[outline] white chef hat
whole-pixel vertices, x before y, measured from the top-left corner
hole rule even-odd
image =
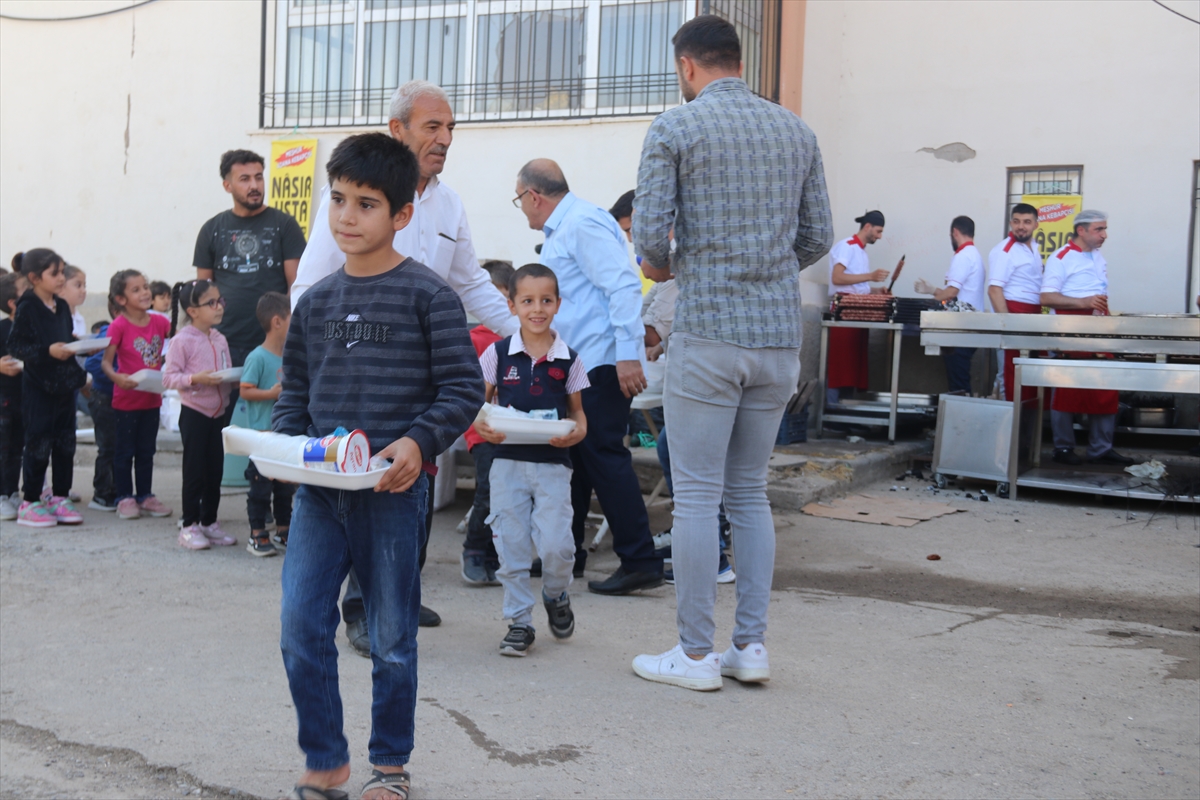
[[[1088,224],[1096,222],[1108,220],[1108,216],[1105,212],[1093,209],[1086,209],[1080,211],[1074,219],[1073,225],[1084,224]]]

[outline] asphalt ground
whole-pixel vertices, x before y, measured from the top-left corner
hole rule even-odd
[[[1194,510],[1028,491],[1019,502],[968,499],[962,491],[935,493],[914,479],[869,487],[950,503],[964,511],[904,528],[819,519],[792,512],[777,515],[778,550],[769,635],[772,681],[761,687],[726,680],[723,690],[704,694],[642,681],[630,671],[632,656],[674,646],[674,592],[669,586],[622,598],[602,597],[573,586],[577,633],[560,644],[542,630],[529,658],[499,657],[501,589],[466,587],[458,575],[461,536],[454,531],[470,500],[469,490],[437,516],[423,581],[424,602],[443,615],[441,627],[421,630],[417,743],[410,766],[415,797],[1200,797],[1200,525]],[[239,546],[192,553],[178,548],[173,519],[123,521],[86,509],[84,526],[40,531],[0,522],[0,798],[278,797],[288,792],[303,763],[278,645],[279,573],[283,558],[255,559],[244,551],[244,495],[223,498],[221,521],[239,536]],[[353,653],[339,632],[341,684],[352,756],[351,797],[367,776],[371,664]],[[717,647],[727,646],[737,587],[719,590]],[[164,465],[154,477],[161,498],[178,508],[179,469]],[[589,579],[603,576],[618,563],[606,542],[589,562]],[[653,509],[654,528],[669,526],[669,510]],[[90,470],[80,467],[75,485],[90,487]]]

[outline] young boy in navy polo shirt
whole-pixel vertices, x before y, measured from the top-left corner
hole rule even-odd
[[[586,423],[580,391],[590,386],[582,360],[550,327],[561,303],[555,272],[540,264],[527,264],[514,273],[509,284],[509,307],[520,323],[520,332],[491,345],[480,358],[488,402],[523,411],[554,411],[558,419],[573,419],[577,425],[571,434],[551,439],[546,445],[504,445],[505,436],[481,421],[476,423],[476,431],[487,441],[497,445],[491,471],[491,525],[501,568],[495,573],[504,588],[504,616],[512,621],[499,649],[502,655],[524,656],[536,638],[531,616],[535,601],[530,586],[530,567],[536,554],[542,561],[542,596],[552,635],[563,640],[573,634],[574,618],[568,593],[575,561],[575,546],[572,532],[571,463],[568,449],[586,438]]]

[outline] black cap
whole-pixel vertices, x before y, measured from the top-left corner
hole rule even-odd
[[[873,210],[867,212],[862,216],[855,219],[855,222],[861,225],[871,225],[883,227],[885,225],[884,216],[879,210]]]

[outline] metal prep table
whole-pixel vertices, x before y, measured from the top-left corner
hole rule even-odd
[[[815,424],[817,436],[821,436],[825,421],[872,426],[886,426],[888,430],[888,441],[895,441],[899,404],[899,371],[902,335],[917,335],[917,326],[897,323],[822,320],[818,375],[821,381],[817,399]],[[887,419],[841,414],[826,414],[825,396],[829,329],[836,327],[888,331],[889,343],[892,353],[890,369],[890,401]]]
[[[1049,387],[1200,394],[1200,364],[1139,363],[1110,360],[1071,360],[1016,358],[1014,362],[1014,395],[1008,465],[1009,496],[1016,500],[1019,486],[1111,495],[1153,500],[1162,500],[1162,493],[1136,488],[1124,474],[1040,469],[1044,388]],[[1029,451],[1032,468],[1024,471],[1020,462],[1021,392],[1023,386],[1038,386],[1037,409],[1038,421],[1033,430],[1034,439]],[[1196,503],[1196,498],[1178,497]]]
[[[1161,500],[1160,493],[1130,489],[1127,476],[1104,472],[1045,470],[1040,469],[1041,423],[1045,388],[1054,386],[1168,393],[1200,393],[1200,315],[1131,315],[1097,316],[923,312],[921,318],[921,341],[928,355],[938,355],[942,346],[1018,350],[1008,465],[1009,492],[1015,498],[1018,485]],[[1028,464],[1020,464],[1021,390],[1022,386],[1038,386],[1037,414]],[[1076,360],[1028,358],[1031,351],[1112,353],[1115,359]],[[1117,428],[1122,432],[1198,436],[1200,431],[1194,428]]]

